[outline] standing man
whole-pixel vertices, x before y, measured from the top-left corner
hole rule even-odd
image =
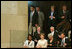
[[[42,32],[43,26],[44,18],[44,14],[41,10],[40,12],[40,7],[38,6],[37,5],[36,10],[38,14],[38,24],[40,27]]]
[[[29,34],[32,34],[32,32],[35,26],[37,26],[38,21],[37,18],[38,20],[38,15],[36,11],[35,12],[35,7],[33,6],[30,7],[30,11],[29,22]]]
[[[52,4],[51,9],[48,13],[48,21],[49,27],[53,26],[56,27],[56,20],[57,16],[56,18],[57,14],[55,10],[55,6],[53,5]]]

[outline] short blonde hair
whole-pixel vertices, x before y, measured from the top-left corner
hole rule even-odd
[[[52,33],[49,33],[48,35],[48,39],[51,35],[52,37]]]

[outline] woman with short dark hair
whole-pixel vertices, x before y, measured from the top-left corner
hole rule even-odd
[[[27,39],[24,43],[24,48],[34,48],[34,41],[32,39],[32,35],[28,35],[28,41]]]

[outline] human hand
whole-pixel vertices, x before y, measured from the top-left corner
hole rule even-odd
[[[55,19],[54,15],[53,18]]]
[[[48,17],[51,18],[51,16]]]
[[[39,45],[35,48],[41,48],[41,46]]]
[[[64,47],[65,46],[68,44],[64,43]]]
[[[63,19],[66,17],[64,16],[60,17]]]
[[[48,44],[51,46],[52,46],[52,44]]]

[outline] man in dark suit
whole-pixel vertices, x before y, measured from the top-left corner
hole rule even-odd
[[[58,37],[60,33],[56,31],[54,27],[52,25],[50,28],[50,33],[52,34],[54,41],[55,45],[54,43],[55,47],[59,47],[60,41],[59,37]]]
[[[55,41],[58,41],[58,37],[59,33],[55,31],[54,27],[52,26],[51,25],[50,30],[52,35]]]
[[[48,22],[49,26],[48,24],[49,27],[54,26],[55,28],[56,24],[57,12],[55,9],[55,7],[56,6],[52,5],[50,11],[48,13]]]
[[[66,33],[66,36],[68,31],[71,27],[70,22],[70,16],[71,18],[70,14],[71,16],[70,11],[67,10],[67,6],[65,4],[64,6],[63,4],[62,9],[59,13],[60,19],[59,20],[60,22],[57,26],[58,29],[56,30],[61,31]]]
[[[32,34],[33,27],[37,26],[38,22],[38,15],[36,11],[35,12],[35,8],[36,7],[32,6],[30,8],[30,15],[28,21],[29,19],[29,34]]]
[[[71,45],[70,41],[68,37],[65,37],[65,33],[61,33],[61,40],[62,38],[61,42],[61,46],[64,47],[70,47]]]
[[[67,10],[67,6],[65,4],[64,6],[63,4],[62,9],[59,13],[61,15],[59,15],[61,20],[59,21],[62,21],[68,18],[69,20],[69,13],[71,13]]]

